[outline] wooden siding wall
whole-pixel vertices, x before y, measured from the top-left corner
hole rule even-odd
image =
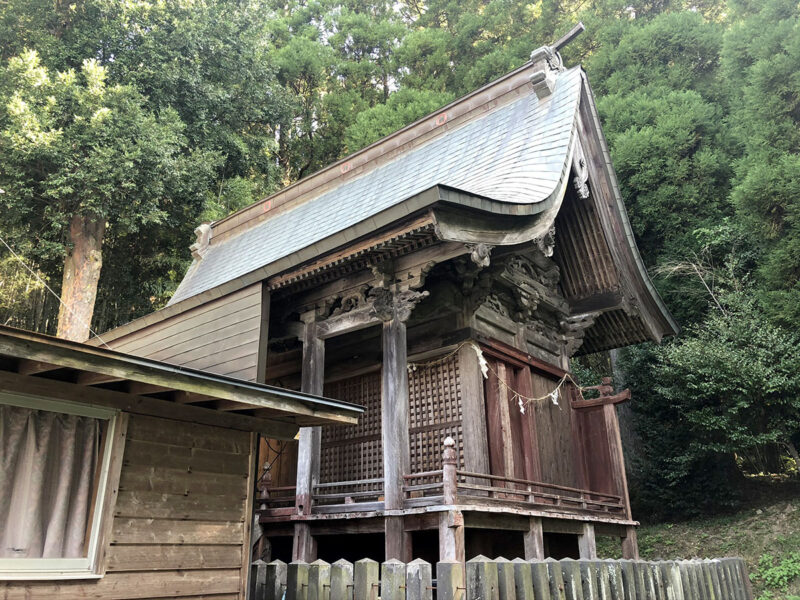
[[[586,487],[593,491],[615,494],[622,494],[623,490],[616,489],[614,476],[606,426],[603,406],[576,410],[573,415],[578,425],[579,437],[583,445],[583,466],[586,477]]]
[[[571,407],[568,393],[561,393],[558,406],[549,401],[536,403],[534,410],[539,451],[542,482],[584,488],[582,468],[583,460],[575,413]],[[539,397],[551,392],[557,384],[557,380],[532,372],[532,396]]]
[[[251,461],[252,438],[250,433],[132,414],[129,424],[110,544],[107,553],[107,573],[97,581],[0,582],[0,597],[7,600],[63,597],[76,598],[130,599],[191,597],[195,600],[231,600],[241,598],[245,539],[249,543],[249,522],[245,519],[248,477]]]
[[[134,355],[238,378],[250,381],[256,381],[259,356],[259,339],[262,322],[262,285],[259,283],[180,314],[151,326],[142,328],[108,343],[113,349]]]

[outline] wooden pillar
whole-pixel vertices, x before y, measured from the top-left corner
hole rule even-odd
[[[632,519],[625,465],[619,425],[616,408],[616,404],[609,403],[603,406],[603,416],[604,420],[611,465],[611,474],[613,479],[615,492],[622,497],[622,502],[625,510],[625,514],[628,519]]]
[[[298,459],[296,489],[296,509],[298,515],[309,515],[311,511],[313,490],[319,479],[321,440],[321,427],[301,427],[298,451]],[[314,311],[303,315],[304,326],[301,383],[301,391],[312,394],[321,395],[323,391],[324,379],[324,341],[317,336],[316,317]],[[316,543],[312,535],[309,523],[296,523],[293,544],[293,560],[301,560],[311,562],[316,559]]]
[[[470,346],[465,346],[460,349],[458,357],[463,411],[462,428],[464,460],[465,470],[477,473],[490,473],[485,403],[484,398],[484,381],[475,349]],[[473,483],[483,483],[477,480]]]
[[[594,525],[590,523],[584,522],[582,525],[582,532],[579,536],[579,555],[581,559],[596,559],[597,557],[595,533]]]
[[[457,501],[457,468],[458,460],[455,442],[450,436],[444,440],[443,463],[443,503],[451,508],[445,512],[439,513],[439,561],[454,561],[465,562],[465,542],[463,513],[455,508]]]
[[[622,539],[622,552],[623,558],[638,560],[639,558],[638,544],[636,528],[633,526],[628,526],[626,529],[626,535]]]
[[[383,351],[382,380],[382,426],[384,481],[384,506],[386,511],[400,511],[403,507],[403,476],[408,473],[410,466],[409,441],[409,418],[408,405],[409,399],[407,361],[407,336],[405,323],[394,310],[391,318],[383,323],[382,341]],[[385,516],[385,558],[404,560],[410,552],[410,535],[404,531],[402,515]]]
[[[525,560],[545,560],[544,540],[542,519],[539,517],[530,517],[529,522],[529,529],[524,534],[524,555]]]

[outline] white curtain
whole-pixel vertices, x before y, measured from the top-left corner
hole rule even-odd
[[[74,558],[86,556],[87,525],[91,508],[100,434],[100,419],[18,407],[0,404],[0,558]]]

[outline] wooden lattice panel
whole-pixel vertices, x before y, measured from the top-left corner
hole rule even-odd
[[[320,482],[352,481],[379,478],[383,476],[383,462],[381,436],[381,372],[374,372],[326,384],[324,391],[325,396],[364,406],[365,410],[357,425],[323,427],[320,472]]]
[[[445,361],[416,369],[409,373],[409,389],[410,447],[411,473],[440,469],[444,438],[450,436],[456,440],[459,459],[463,468],[463,463],[461,395],[459,381],[458,360],[456,355]]]

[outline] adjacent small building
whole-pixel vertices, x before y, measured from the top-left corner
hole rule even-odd
[[[104,342],[124,352],[250,381],[333,397],[362,407],[363,415],[356,426],[303,427],[297,443],[283,443],[264,430],[261,489],[256,509],[263,532],[261,554],[285,559],[390,558],[460,559],[480,554],[534,557],[594,556],[596,534],[622,538],[626,556],[636,556],[635,520],[630,508],[615,404],[626,399],[605,384],[598,398],[584,399],[569,374],[571,357],[659,339],[678,330],[648,278],[632,235],[586,75],[580,67],[565,69],[555,48],[543,47],[524,66],[413,124],[223,220],[198,227],[192,265],[167,308],[103,335]]]
[[[6,600],[46,598],[245,598],[251,559],[258,434],[288,441],[305,425],[354,424],[364,409],[344,403],[181,367],[0,326],[0,524],[0,596]]]

